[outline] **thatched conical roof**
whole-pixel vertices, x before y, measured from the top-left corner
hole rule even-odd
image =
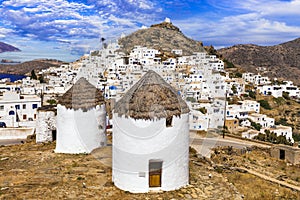
[[[58,99],[58,104],[65,106],[67,108],[71,108],[75,110],[81,109],[84,111],[86,111],[97,106],[105,103],[104,98],[101,91],[88,82],[85,78],[80,78],[69,90]]]
[[[189,113],[189,109],[187,105],[184,100],[180,97],[173,87],[167,83],[154,71],[150,70],[117,102],[114,108],[114,113],[116,113],[120,116],[125,115],[125,117],[130,117],[136,119],[156,119],[165,118],[173,116],[179,116],[185,113]]]

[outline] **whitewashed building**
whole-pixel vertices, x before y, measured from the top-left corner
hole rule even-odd
[[[161,190],[165,191],[174,190],[187,185],[189,180],[189,108],[173,88],[162,79],[158,74],[153,71],[148,71],[117,103],[114,108],[113,115],[113,160],[112,179],[114,183],[118,188],[135,193],[139,193],[148,192],[152,190]]]
[[[2,97],[0,97],[0,120],[1,122],[5,122],[7,127],[35,127],[36,120],[37,116],[37,110],[41,105],[41,98],[35,95],[20,95],[20,93],[13,91],[6,91],[8,92],[4,92]]]
[[[271,127],[275,125],[275,121],[274,118],[267,117],[266,115],[257,113],[253,113],[249,115],[248,118],[254,122],[260,124],[262,127],[263,128]]]
[[[291,143],[294,143],[294,140],[292,136],[292,127],[280,125],[275,125],[277,126],[268,127],[270,128],[261,129],[261,133],[264,133],[266,129],[267,130],[270,130],[268,131],[276,133],[277,136],[285,136],[285,138],[289,141],[291,141]]]
[[[278,85],[265,85],[258,87],[259,92],[264,95],[271,95],[277,98],[280,97],[282,97],[283,93],[284,92],[288,93],[290,97],[300,97],[300,92],[298,87],[293,84],[294,83],[290,81],[286,81],[282,84]]]
[[[90,153],[94,149],[106,145],[106,112],[104,98],[101,91],[97,89],[84,78],[80,78],[64,95],[60,97],[57,107],[57,139],[55,153],[69,153],[73,154],[84,153]]]

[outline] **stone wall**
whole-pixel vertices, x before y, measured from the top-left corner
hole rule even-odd
[[[284,160],[292,164],[300,164],[300,149],[296,147],[293,147],[285,145],[276,145],[278,146],[273,146],[271,149],[271,156],[278,159]],[[280,151],[285,155],[280,156]]]
[[[52,132],[55,131],[56,131],[56,112],[51,110],[39,110],[37,115],[36,130],[36,142],[38,143],[45,142],[49,142],[53,141],[53,136]]]
[[[13,139],[26,139],[28,135],[30,135],[34,134],[34,128],[0,128],[0,140]]]

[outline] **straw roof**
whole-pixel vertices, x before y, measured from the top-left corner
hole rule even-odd
[[[179,116],[185,113],[189,113],[189,109],[187,105],[184,100],[180,97],[173,87],[167,83],[154,71],[150,70],[117,102],[114,108],[114,113],[118,113],[120,116],[125,115],[125,117],[130,117],[136,119],[156,119],[165,118],[173,116]]]
[[[58,99],[58,104],[62,105],[68,108],[76,110],[81,109],[85,112],[92,108],[105,103],[104,98],[101,91],[88,82],[85,78],[80,78],[67,92]]]

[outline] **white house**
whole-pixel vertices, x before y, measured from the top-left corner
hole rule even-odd
[[[280,97],[282,97],[283,87],[280,85],[262,85],[264,86],[260,86],[257,88],[260,93],[264,95],[271,95],[277,98]]]
[[[203,130],[207,131],[209,127],[209,122],[210,120],[208,115],[202,113],[202,112],[195,110],[191,110],[190,114],[190,118],[189,122],[190,126],[190,130]]]
[[[101,91],[97,89],[84,78],[80,78],[64,95],[60,97],[57,107],[57,139],[55,153],[71,153],[75,154],[80,153],[90,153],[94,149],[106,145],[106,112],[104,98]]]
[[[275,125],[277,126],[268,127],[270,128],[261,129],[261,132],[264,133],[266,129],[267,130],[270,130],[268,131],[276,133],[277,136],[285,136],[287,140],[290,140],[293,144],[294,142],[294,140],[292,136],[292,127],[280,125]]]
[[[41,98],[35,95],[20,95],[19,93],[12,91],[6,91],[8,92],[4,92],[2,97],[0,97],[0,121],[5,122],[7,127],[21,127],[19,126],[28,127],[35,127],[35,123],[37,116],[37,108],[41,106]]]
[[[282,97],[283,92],[287,92],[291,97],[300,97],[300,92],[298,87],[293,84],[294,83],[290,81],[286,81],[282,84],[278,85],[265,85],[258,87],[259,92],[262,94],[267,95],[271,95],[277,98],[280,97]]]
[[[266,128],[271,127],[275,125],[275,121],[274,118],[267,117],[266,115],[257,113],[253,113],[249,115],[248,118],[254,122],[259,124],[263,127],[261,128]]]
[[[259,113],[260,113],[260,103],[256,101],[250,100],[243,100],[245,101],[241,101],[237,102],[241,105],[241,109],[244,111]]]
[[[189,180],[189,108],[173,88],[162,79],[158,74],[153,71],[148,71],[115,105],[113,113],[113,160],[112,179],[114,183],[118,188],[135,193],[140,193],[147,192],[151,190],[161,190],[165,191],[174,190],[187,185]]]

